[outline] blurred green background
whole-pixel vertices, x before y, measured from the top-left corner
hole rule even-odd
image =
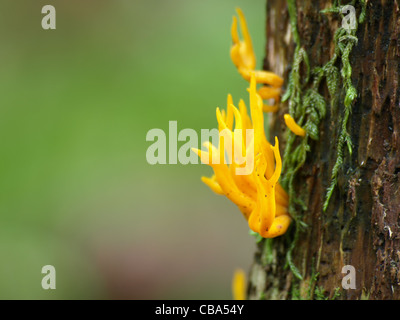
[[[91,0],[34,0],[0,0],[0,7],[0,119],[1,145],[0,170],[0,299],[231,299],[231,277],[235,268],[250,269],[256,242],[248,233],[248,226],[237,208],[225,198],[214,194],[200,181],[201,175],[211,175],[212,169],[204,165],[149,165],[146,161],[146,151],[151,142],[146,142],[146,133],[154,127],[167,131],[169,121],[178,120],[178,130],[186,128],[216,128],[215,110],[217,106],[225,108],[226,95],[231,92],[236,103],[241,97],[248,101],[246,89],[248,85],[239,75],[229,58],[231,20],[237,6],[241,7],[247,17],[260,68],[264,50],[265,0],[221,0]],[[57,29],[44,31],[41,27],[41,8],[48,3],[57,9]],[[41,268],[46,264],[54,265],[57,272],[57,290],[43,290]]]

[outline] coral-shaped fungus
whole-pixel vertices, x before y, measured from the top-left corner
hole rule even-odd
[[[285,233],[291,221],[288,211],[288,195],[278,182],[281,173],[282,163],[279,148],[278,139],[275,137],[275,146],[271,145],[266,138],[264,129],[263,102],[261,97],[256,90],[256,74],[252,72],[249,91],[251,118],[249,117],[245,103],[241,99],[238,110],[232,103],[232,98],[228,96],[227,112],[222,112],[217,108],[217,118],[219,126],[219,142],[218,149],[209,142],[203,143],[207,151],[193,149],[199,156],[202,162],[210,165],[214,171],[214,175],[210,178],[203,177],[202,181],[210,187],[214,192],[224,195],[237,205],[247,220],[251,230],[258,233],[265,238],[274,238]],[[239,157],[231,155],[242,155],[245,161]],[[229,158],[225,159],[225,150]],[[239,174],[238,169],[243,169]],[[232,128],[235,121],[235,129]]]
[[[233,300],[246,300],[246,277],[245,272],[241,269],[237,269],[234,273],[232,284],[232,290]]]
[[[285,122],[288,128],[296,135],[303,137],[306,135],[306,131],[295,122],[295,121],[289,114],[285,114],[284,117]]]
[[[264,84],[260,89],[258,93],[265,100],[270,99],[274,99],[275,103],[274,105],[264,105],[263,108],[264,112],[277,112],[283,79],[279,76],[272,72],[261,70],[255,70],[256,64],[256,60],[251,39],[243,12],[238,7],[237,10],[238,15],[243,37],[243,42],[239,39],[236,16],[233,17],[231,32],[233,44],[230,50],[230,55],[233,62],[244,79],[248,81],[250,80],[251,74],[254,74],[257,83]]]

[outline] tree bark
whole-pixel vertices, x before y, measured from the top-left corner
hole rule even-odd
[[[341,76],[336,105],[330,105],[331,99],[326,81],[322,81],[317,90],[326,100],[327,112],[319,127],[319,140],[310,140],[310,148],[305,162],[294,178],[294,188],[306,205],[306,211],[296,205],[297,215],[309,226],[300,232],[292,253],[293,262],[300,272],[302,280],[298,279],[288,267],[286,254],[295,233],[294,225],[287,235],[268,241],[260,242],[251,268],[248,292],[249,299],[320,299],[324,298],[349,299],[400,299],[400,92],[399,88],[400,60],[400,12],[398,0],[366,0],[365,21],[359,24],[356,34],[358,40],[350,53],[350,64],[352,68],[351,82],[358,92],[346,127],[353,144],[352,155],[344,146],[343,153],[343,163],[339,167],[336,185],[325,213],[323,207],[338,152],[338,141],[345,110],[344,101],[346,93]],[[340,14],[322,14],[321,10],[332,7],[334,0],[296,1],[297,26],[302,48],[307,52],[311,69],[326,64],[331,58],[335,50],[334,35],[341,22]],[[296,46],[290,24],[287,1],[269,0],[267,6],[267,19],[266,28],[267,38],[264,68],[284,76],[286,85],[293,66],[293,58]],[[280,103],[280,111],[270,118],[270,134],[278,136],[283,154],[287,137],[282,114],[288,113],[288,102]],[[356,273],[356,289],[343,289],[342,284],[342,268],[346,265],[354,266]],[[340,59],[334,64],[340,71],[343,65]],[[305,67],[302,63],[300,74],[305,79]],[[311,85],[312,75],[311,80],[304,83],[304,90]],[[355,2],[358,17],[360,12],[359,2]]]

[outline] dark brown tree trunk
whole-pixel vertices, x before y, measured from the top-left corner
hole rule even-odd
[[[295,193],[304,201],[306,208],[294,203],[297,218],[309,226],[300,230],[292,251],[292,260],[302,278],[297,277],[287,265],[287,253],[299,226],[294,223],[288,235],[260,243],[250,272],[249,299],[290,299],[294,298],[313,299],[331,298],[344,299],[400,299],[400,98],[399,85],[400,63],[400,17],[399,0],[366,0],[365,20],[359,24],[355,35],[358,40],[350,51],[351,82],[357,91],[357,96],[351,104],[351,112],[345,126],[353,145],[351,155],[345,142],[342,147],[343,163],[338,166],[337,181],[325,212],[323,207],[332,178],[332,172],[338,157],[338,142],[345,113],[346,88],[343,77],[339,74],[338,89],[333,99],[328,88],[329,81],[324,78],[317,87],[317,92],[325,98],[327,110],[326,115],[319,124],[319,140],[309,140],[310,149],[304,164],[295,175],[293,186]],[[335,51],[334,34],[341,25],[343,17],[336,13],[321,13],[321,10],[333,7],[335,0],[300,0],[295,2],[296,21],[301,46],[307,53],[311,69],[324,66],[332,57]],[[287,1],[269,0],[267,6],[267,41],[264,67],[285,77],[286,89],[293,66],[296,44],[291,27]],[[271,118],[271,135],[277,135],[281,143],[283,155],[287,136],[282,114],[288,113],[288,102],[282,102],[278,113]],[[356,273],[356,289],[342,289],[342,268],[346,265],[354,266]],[[303,93],[312,86],[314,74],[306,81],[306,66],[302,62],[300,72]],[[362,14],[362,1],[353,1],[358,17]],[[334,64],[340,72],[345,62],[339,58]],[[296,137],[294,144],[299,144],[302,138]]]

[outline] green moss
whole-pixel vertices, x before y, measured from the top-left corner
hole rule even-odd
[[[297,241],[300,231],[308,226],[301,219],[302,214],[298,214],[298,206],[304,211],[308,209],[303,201],[301,195],[297,194],[294,188],[294,180],[297,173],[304,164],[307,158],[307,154],[310,150],[309,139],[319,140],[319,124],[326,114],[326,104],[324,99],[318,92],[318,87],[323,75],[323,70],[316,68],[311,73],[309,61],[306,51],[301,47],[300,38],[297,29],[297,16],[295,0],[288,0],[288,8],[291,28],[293,36],[296,45],[292,67],[289,77],[287,89],[282,99],[283,102],[288,101],[289,113],[297,123],[305,129],[307,135],[303,138],[299,138],[287,129],[287,140],[283,158],[283,169],[284,175],[281,182],[283,187],[288,191],[289,199],[289,212],[295,222],[295,235],[290,245],[286,256],[287,264],[297,279],[302,279],[301,274],[295,265],[292,260],[292,253]],[[300,73],[301,65],[304,65],[306,71],[302,82]],[[304,91],[304,87],[309,83],[312,74],[313,80],[311,87]]]
[[[314,294],[314,288],[319,274],[315,272],[313,267],[310,278],[302,282],[297,279],[294,279],[292,283],[292,287],[291,294],[292,300],[310,300],[313,298]],[[314,265],[314,260],[313,263]]]
[[[312,266],[311,275],[309,279],[305,281],[301,282],[295,278],[292,283],[291,296],[292,300],[333,300],[337,299],[340,295],[340,289],[338,286],[334,291],[332,297],[327,296],[325,290],[322,286],[316,286],[317,281],[318,279],[319,273],[315,271],[314,262],[315,264],[314,258],[312,261]]]
[[[259,243],[265,239],[258,233],[253,231],[254,230],[249,229],[249,235],[253,236],[255,239],[256,243]]]
[[[315,288],[314,297],[315,300],[335,300],[340,297],[340,289],[339,287],[335,288],[332,298],[330,298],[325,294],[325,290],[323,287],[319,286],[318,286]]]
[[[294,300],[302,300],[301,297],[300,291],[299,284],[298,282],[294,283],[293,282],[291,289],[291,299]]]
[[[299,125],[305,129],[306,137],[297,137],[288,128],[287,133],[287,139],[283,157],[283,177],[281,181],[282,185],[287,191],[289,195],[289,212],[294,220],[295,233],[286,256],[287,264],[298,279],[302,279],[302,275],[293,263],[292,254],[301,231],[308,226],[302,221],[302,212],[306,211],[307,207],[302,199],[301,193],[296,192],[294,188],[294,180],[298,171],[303,167],[307,157],[307,152],[311,151],[310,140],[319,140],[319,125],[326,115],[327,103],[322,95],[318,92],[321,81],[325,78],[330,96],[329,103],[332,109],[338,102],[338,95],[340,80],[342,80],[346,93],[344,101],[345,110],[341,121],[340,130],[337,146],[337,152],[336,161],[331,174],[331,182],[326,194],[323,210],[325,211],[337,182],[337,176],[344,159],[344,148],[346,144],[350,155],[352,151],[352,145],[350,136],[347,131],[347,125],[354,100],[358,94],[351,81],[352,71],[349,56],[354,46],[357,42],[356,30],[348,31],[340,26],[334,36],[335,51],[331,59],[323,66],[311,69],[306,51],[301,45],[301,41],[297,28],[297,13],[295,0],[287,0],[291,28],[294,41],[296,46],[286,92],[282,98],[283,102],[287,101],[289,113]],[[321,13],[337,13],[341,15],[342,6],[339,1],[334,1],[333,6]],[[362,23],[365,18],[365,0],[354,0],[351,4],[360,3],[362,7],[358,22]],[[300,74],[302,64],[305,68],[305,75]],[[341,63],[342,67],[340,71],[336,65]]]
[[[342,27],[338,28],[334,37],[335,43],[335,52],[334,56],[335,60],[340,56],[342,65],[341,76],[346,94],[344,100],[344,108],[337,145],[336,161],[332,170],[330,187],[328,187],[323,207],[325,212],[329,204],[330,199],[337,184],[338,173],[344,161],[344,148],[346,144],[350,156],[352,153],[352,146],[351,138],[347,130],[347,123],[352,110],[353,103],[357,95],[357,91],[351,82],[352,70],[350,63],[349,56],[354,46],[358,41],[356,34],[358,27],[358,23],[363,23],[366,15],[366,5],[365,0],[355,0],[350,3],[354,6],[356,2],[359,2],[361,6],[361,12],[358,21],[356,21],[356,28],[352,30],[346,30]],[[335,0],[335,5],[331,8],[327,10],[323,10],[322,13],[336,13],[342,15],[342,6],[338,5]]]
[[[267,239],[265,239],[264,243],[264,247],[261,256],[261,262],[262,266],[266,266],[272,263],[273,261],[273,239],[271,238]]]

